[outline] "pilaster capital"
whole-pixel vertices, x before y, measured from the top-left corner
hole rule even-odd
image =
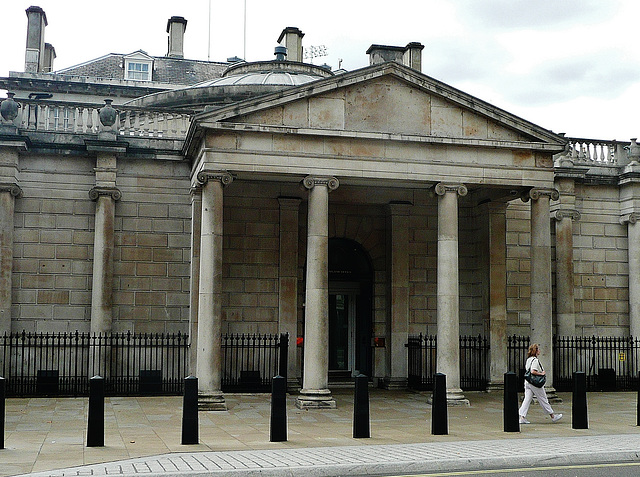
[[[196,179],[198,185],[203,185],[210,181],[216,181],[220,182],[224,186],[230,185],[233,180],[233,176],[229,173],[225,171],[213,171],[203,170],[197,173]]]
[[[633,213],[626,214],[620,217],[620,223],[624,225],[625,224],[634,224],[640,221],[640,212],[631,212]]]
[[[458,184],[444,183],[442,182],[435,185],[434,190],[436,194],[441,196],[448,192],[456,192],[460,196],[467,196],[468,191],[467,187],[463,184]]]
[[[557,221],[561,221],[566,218],[574,220],[580,220],[581,216],[580,212],[574,209],[558,209],[551,211],[550,217]]]
[[[0,192],[9,192],[14,198],[18,198],[22,197],[23,193],[23,192],[19,185],[10,183],[0,183]]]
[[[388,215],[393,216],[409,216],[410,209],[413,204],[408,201],[390,201],[386,206],[386,210]]]
[[[101,196],[107,196],[111,197],[115,201],[120,200],[122,195],[121,191],[117,188],[113,187],[93,187],[89,192],[89,198],[93,201],[97,200]]]
[[[199,185],[193,185],[195,186],[190,187],[189,191],[191,199],[194,200],[200,198],[202,194],[202,187]]]
[[[538,200],[542,197],[548,197],[552,200],[558,200],[560,196],[558,190],[554,189],[540,188],[532,188],[529,192],[529,198],[533,200]]]
[[[336,190],[339,186],[339,181],[336,177],[324,176],[313,176],[309,175],[303,179],[302,184],[306,189],[311,189],[319,185],[323,185],[327,187],[331,191]]]
[[[287,210],[298,210],[302,199],[298,197],[293,197],[279,196],[277,199],[279,203],[280,209]]]

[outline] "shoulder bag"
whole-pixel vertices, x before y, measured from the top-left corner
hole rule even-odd
[[[541,388],[545,385],[546,381],[546,375],[542,375],[532,374],[530,368],[525,371],[524,379],[532,385],[536,387]],[[542,366],[538,359],[541,370]]]

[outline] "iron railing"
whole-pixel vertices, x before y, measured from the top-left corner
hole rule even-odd
[[[631,337],[612,337],[586,336],[582,337],[553,337],[553,384],[555,389],[559,391],[573,391],[573,372],[585,372],[587,391],[636,391],[638,387],[638,375],[640,360],[640,339]],[[508,370],[516,373],[519,377],[519,387],[523,386],[523,377],[527,351],[530,343],[529,337],[515,335],[508,337]]]
[[[222,338],[222,392],[271,392],[272,378],[278,374],[286,378],[287,370],[288,343],[289,339],[288,334],[273,335],[269,334],[262,335],[258,334],[224,334]]]
[[[7,396],[36,396],[40,395],[85,396],[89,394],[89,378],[98,375],[105,378],[105,395],[178,394],[183,393],[183,380],[187,376],[188,354],[188,336],[183,334],[154,334],[112,333],[108,334],[72,333],[28,333],[24,331],[20,333],[5,334],[0,340],[0,369],[6,381]]]
[[[485,390],[488,384],[488,359],[489,345],[487,339],[481,336],[460,336],[459,340],[460,348],[460,385],[463,390]],[[437,337],[433,335],[419,335],[410,335],[407,343],[408,351],[408,385],[411,389],[420,390],[433,390],[433,377],[436,371]]]

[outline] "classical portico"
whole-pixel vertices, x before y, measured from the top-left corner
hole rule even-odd
[[[507,301],[506,280],[506,203],[524,195],[530,196],[532,257],[531,336],[551,352],[551,280],[550,199],[555,197],[552,154],[565,148],[561,138],[486,104],[459,102],[460,92],[435,85],[415,71],[392,62],[335,78],[329,78],[303,91],[293,90],[201,114],[192,127],[192,141],[187,148],[195,159],[193,170],[224,170],[233,175],[235,187],[275,208],[274,219],[278,225],[277,330],[298,334],[302,348],[301,362],[291,346],[288,365],[290,390],[300,385],[297,407],[322,409],[336,406],[331,394],[329,348],[331,303],[329,299],[328,240],[333,238],[357,244],[372,265],[373,295],[368,301],[360,299],[357,285],[353,283],[340,311],[348,337],[355,330],[348,320],[361,307],[370,306],[369,339],[359,339],[359,346],[374,346],[372,378],[385,388],[404,388],[407,377],[406,342],[410,334],[438,334],[437,371],[447,375],[447,397],[451,403],[468,403],[461,390],[459,335],[486,331],[491,341],[491,382],[500,389],[506,366]],[[225,315],[218,303],[241,301],[218,271],[222,245],[213,245],[222,242],[222,194],[222,181],[203,181],[198,314],[198,377],[205,382],[200,387],[223,404],[219,381],[217,334],[241,324],[223,321],[225,316],[242,316],[235,308]],[[244,220],[233,211],[249,200],[231,193],[225,201],[225,215],[236,221]],[[387,91],[376,107],[366,106],[367,119],[362,121],[363,101],[381,87]],[[339,359],[349,372],[357,369],[347,348]],[[470,239],[489,259],[468,255]],[[472,220],[458,222],[461,206]],[[473,273],[486,274],[492,286],[473,285],[487,282]],[[483,303],[481,316],[468,303]],[[242,230],[269,230],[246,225]],[[466,251],[462,264],[459,256],[462,245]]]

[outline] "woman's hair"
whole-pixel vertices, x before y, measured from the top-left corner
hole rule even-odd
[[[535,357],[539,349],[539,345],[536,343],[529,345],[528,351],[527,358],[531,357]]]

